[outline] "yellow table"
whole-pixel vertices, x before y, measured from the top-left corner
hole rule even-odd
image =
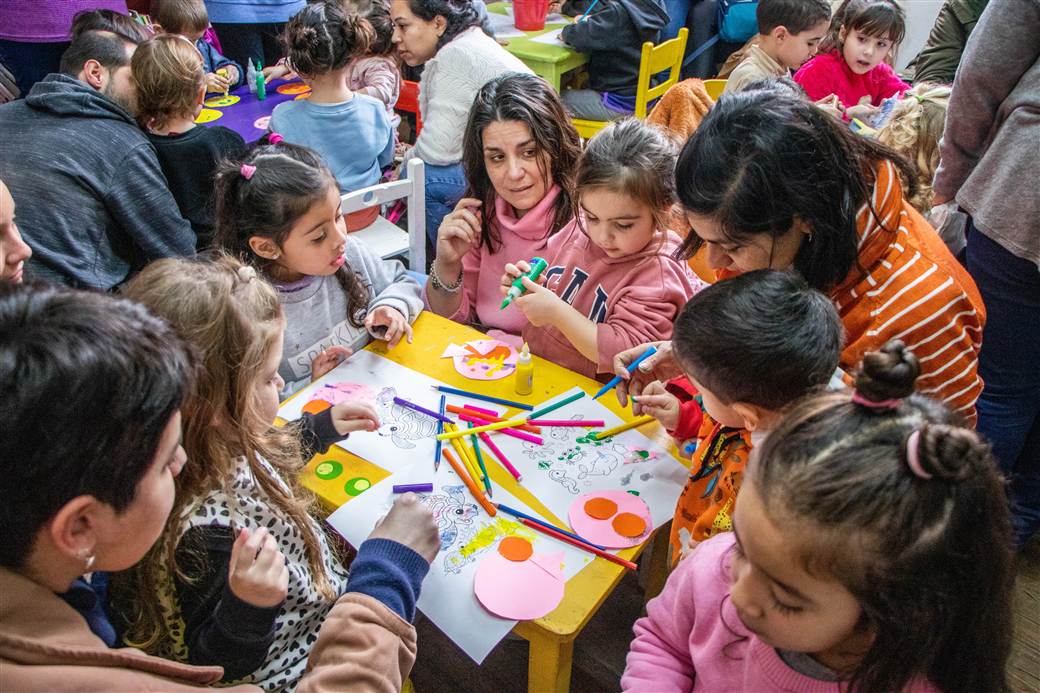
[[[561,87],[561,79],[564,73],[584,65],[588,59],[586,55],[564,45],[553,45],[531,41],[531,39],[547,32],[560,29],[561,25],[548,25],[541,30],[526,32],[526,37],[508,37],[503,40],[507,42],[505,49],[523,62],[536,74],[544,78],[559,92]],[[513,4],[509,2],[496,2],[486,5],[489,12],[502,15],[508,14],[505,9]]]
[[[366,349],[452,386],[535,405],[578,386],[591,395],[598,391],[600,384],[536,356],[534,390],[530,396],[516,395],[512,377],[486,382],[466,379],[455,371],[451,359],[442,359],[441,355],[450,342],[458,343],[487,337],[476,330],[424,311],[414,323],[414,344],[403,342],[388,352],[384,342],[373,342]],[[625,569],[604,559],[596,559],[566,583],[564,599],[553,612],[539,619],[519,623],[513,631],[529,641],[529,691],[567,691],[569,687],[574,639],[621,579]],[[314,492],[327,509],[334,510],[368,487],[389,476],[388,472],[334,445],[328,452],[311,460],[301,477],[303,485]],[[488,465],[492,480],[547,517],[555,517],[545,506],[498,464]],[[667,541],[656,541],[651,559],[651,573],[647,592],[658,592],[665,578]],[[598,400],[626,421],[632,415],[620,407],[612,394]],[[674,450],[660,427],[655,424],[656,432],[649,425],[641,429],[644,433],[655,433],[655,439]],[[642,546],[623,551],[620,555],[631,560],[643,550]]]

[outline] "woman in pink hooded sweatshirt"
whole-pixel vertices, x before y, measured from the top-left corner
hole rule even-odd
[[[438,231],[436,255],[424,293],[427,308],[453,320],[518,335],[528,321],[515,309],[500,310],[502,299],[498,284],[505,265],[544,254],[548,239],[573,217],[572,189],[581,149],[579,138],[557,94],[543,78],[515,72],[489,81],[478,93],[470,111],[463,147],[463,167],[470,187],[466,195],[444,219]]]

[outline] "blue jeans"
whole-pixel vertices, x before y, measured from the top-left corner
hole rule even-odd
[[[1009,481],[1008,489],[1016,543],[1023,547],[1040,527],[1040,269],[1030,261],[1016,256],[982,233],[969,221],[967,235],[966,264],[982,295],[987,312],[978,370],[986,385],[977,403],[978,429],[990,442],[1001,469]]]
[[[35,83],[41,80],[49,74],[59,72],[60,58],[71,43],[67,41],[52,43],[29,43],[0,39],[0,60],[12,72],[23,99]]]
[[[428,241],[427,264],[432,264],[438,230],[444,216],[452,211],[465,192],[467,185],[461,163],[445,165],[437,165],[425,164],[425,228]]]

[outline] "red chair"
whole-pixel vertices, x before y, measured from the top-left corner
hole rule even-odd
[[[422,128],[422,121],[419,108],[419,83],[414,81],[402,80],[402,83],[398,100],[395,106],[395,110],[404,112],[414,114],[416,123],[415,134],[417,138]]]

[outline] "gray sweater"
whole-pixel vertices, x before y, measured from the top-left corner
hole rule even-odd
[[[1040,265],[1040,184],[1037,179],[1040,150],[1040,0],[991,0],[969,39],[953,87],[941,147],[941,163],[935,177],[934,190],[939,199],[953,199],[972,216],[976,228],[1013,254]]]
[[[335,275],[323,276],[310,276],[292,284],[276,285],[286,318],[283,356],[279,371],[286,384],[282,394],[283,399],[310,383],[310,369],[312,360],[331,345],[345,346],[353,350],[362,349],[372,338],[364,327],[358,328],[349,322],[345,294]],[[365,244],[348,236],[345,251],[345,264],[356,272],[369,288],[370,298],[366,313],[380,306],[388,306],[401,312],[411,324],[423,308],[420,287],[399,261],[386,261],[373,254]]]
[[[17,205],[19,228],[34,254],[25,267],[29,277],[76,286],[111,289],[149,261],[165,257],[195,254],[195,234],[180,212],[160,168],[154,148],[126,110],[86,84],[64,74],[51,74],[33,87],[25,99],[0,106],[0,178],[7,184]]]

